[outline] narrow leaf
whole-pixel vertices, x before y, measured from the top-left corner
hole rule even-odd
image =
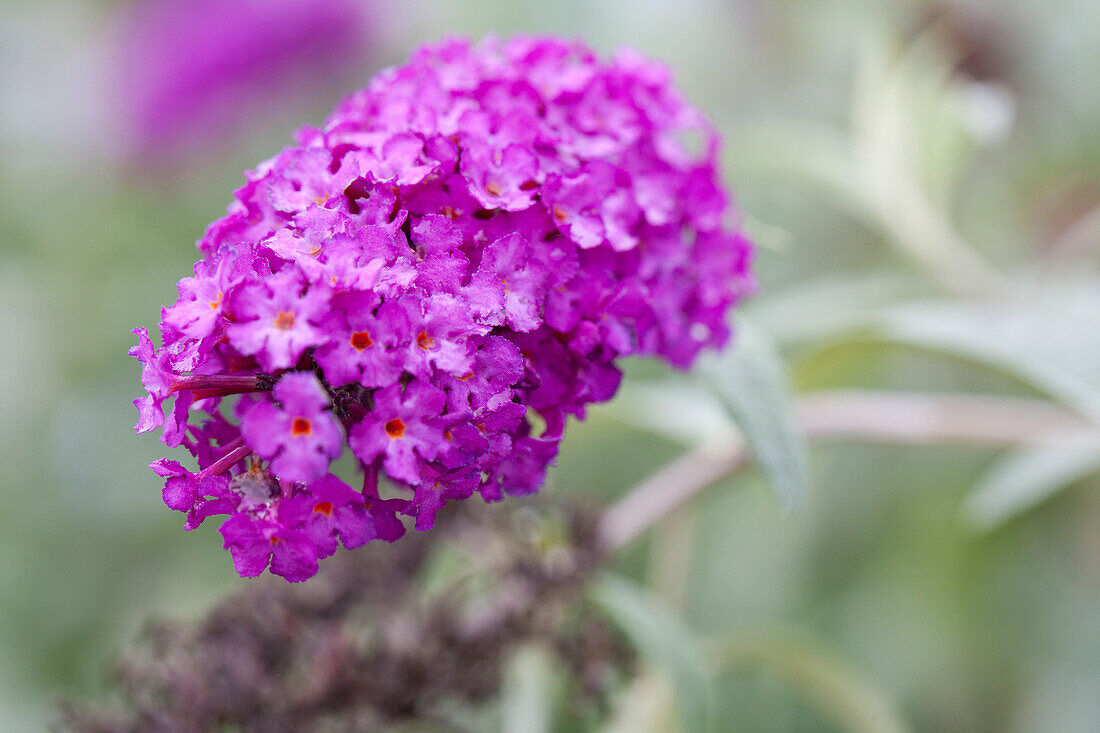
[[[977,529],[989,530],[1038,504],[1068,485],[1100,469],[1100,438],[1093,433],[1066,440],[1065,444],[1027,449],[1008,455],[993,466],[974,489],[961,509],[962,519]]]
[[[768,295],[746,304],[744,312],[782,348],[827,341],[866,325],[868,314],[914,298],[928,289],[914,278],[882,273],[854,275],[819,276],[808,282],[800,282],[793,286],[773,291]]]
[[[642,670],[621,693],[616,696],[613,714],[601,729],[601,733],[666,733],[677,730],[678,721],[676,717],[674,694],[667,676],[658,673],[647,667]]]
[[[854,671],[814,645],[786,634],[763,634],[744,637],[733,637],[718,641],[715,645],[715,663],[720,671],[732,672],[750,668],[763,668],[780,674],[803,699],[817,707],[839,725],[840,729],[854,733],[908,733],[909,729],[891,699]]]
[[[639,586],[620,577],[604,573],[593,586],[592,597],[614,623],[618,625],[645,658],[657,669],[669,676],[676,696],[677,707],[686,733],[701,733],[709,730],[712,712],[712,686],[706,658],[696,637],[676,617],[659,605]]]
[[[714,397],[713,392],[694,382],[670,379],[661,381],[644,381],[624,380],[616,399],[601,408],[603,413],[623,423],[689,446],[738,440],[738,431],[727,412]]]
[[[555,676],[552,660],[545,649],[534,646],[529,646],[521,649],[514,655],[506,670],[501,695],[501,729],[507,733],[548,733],[551,729],[555,694],[560,686]]]
[[[1013,374],[1100,423],[1100,344],[1095,335],[1100,319],[1100,288],[1096,282],[1089,282],[1080,288],[1057,283],[1015,299],[968,301],[958,300],[914,303],[887,309],[874,319],[873,332],[886,340],[940,351],[986,364]]]
[[[705,360],[699,367],[701,378],[720,398],[722,403],[744,435],[756,461],[768,478],[773,489],[786,507],[791,508],[799,503],[807,491],[808,478],[805,443],[797,429],[784,362],[765,333],[743,318],[737,330],[734,346],[719,357]]]

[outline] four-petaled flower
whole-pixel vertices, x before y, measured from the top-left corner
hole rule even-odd
[[[241,432],[246,442],[262,458],[271,462],[271,470],[283,479],[298,482],[310,482],[327,474],[329,464],[339,456],[343,447],[343,436],[339,424],[329,409],[331,400],[314,374],[305,372],[292,372],[284,375],[273,388],[274,397],[279,404],[263,401],[246,408],[241,420]]]

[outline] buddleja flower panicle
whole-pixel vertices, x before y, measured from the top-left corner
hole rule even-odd
[[[545,37],[471,43],[459,39],[419,50],[409,64],[384,71],[341,104],[322,130],[305,128],[294,145],[250,172],[231,206],[198,243],[202,258],[162,316],[159,351],[143,328],[132,352],[143,364],[138,432],[161,427],[165,444],[187,448],[198,461],[196,473],[165,459],[152,465],[166,480],[165,503],[187,515],[188,529],[215,515],[229,515],[221,531],[241,575],[258,575],[268,568],[292,581],[308,578],[339,541],[352,548],[378,537],[393,541],[405,531],[399,516],[411,516],[417,529],[428,529],[445,503],[479,494],[488,501],[537,491],[557,453],[567,416],[584,417],[586,405],[611,398],[620,384],[619,358],[647,354],[687,368],[701,349],[727,341],[727,310],[752,289],[749,245],[717,174],[718,137],[705,117],[682,100],[664,68],[629,52],[604,63],[582,45]],[[349,450],[364,473],[363,487],[354,490],[331,472],[331,463]],[[404,498],[380,499],[379,476],[404,492]],[[684,143],[692,135],[703,142],[696,152]]]

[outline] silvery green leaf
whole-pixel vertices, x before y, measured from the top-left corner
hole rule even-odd
[[[784,362],[766,334],[746,319],[739,319],[732,346],[719,356],[703,358],[698,368],[699,377],[717,396],[743,434],[755,460],[769,480],[774,491],[788,508],[796,506],[807,491],[808,477],[805,443],[797,427]]]
[[[551,730],[555,695],[560,691],[560,681],[555,674],[552,659],[547,650],[536,646],[525,646],[515,653],[506,668],[501,693],[501,729],[507,733],[547,733]]]
[[[777,345],[783,348],[830,340],[867,323],[868,314],[920,295],[925,288],[916,278],[884,273],[877,274],[824,276],[776,291],[745,304],[743,311],[760,328],[770,335]]]
[[[978,529],[989,530],[1036,505],[1075,481],[1100,470],[1100,435],[1091,433],[1067,438],[1063,444],[1026,449],[1011,454],[998,461],[979,482],[963,505],[961,512],[964,520]]]
[[[613,703],[614,711],[604,726],[600,729],[601,733],[667,733],[678,730],[675,707],[675,697],[668,677],[647,666],[636,676],[624,690],[617,695]]]
[[[687,445],[697,445],[709,442],[737,439],[737,429],[713,392],[697,384],[681,380],[653,381],[648,382],[625,380],[615,399],[602,408],[603,413],[622,422]]]
[[[685,733],[700,733],[710,730],[712,718],[712,683],[707,660],[695,635],[676,617],[658,604],[641,588],[629,580],[609,574],[602,574],[594,585],[591,596],[614,623],[619,626],[641,654],[657,669],[668,675],[672,682],[679,714]]]
[[[900,714],[892,699],[860,674],[812,643],[786,633],[764,633],[716,639],[712,647],[716,665],[722,671],[750,669],[764,669],[777,674],[801,697],[821,710],[838,725],[838,729],[858,733],[908,733],[909,727]]]
[[[1035,289],[1026,296],[999,299],[926,301],[889,308],[873,319],[873,334],[888,341],[936,350],[983,363],[1013,374],[1100,423],[1100,340],[1097,335],[1100,324],[1100,285],[1091,281],[1075,285],[1059,284]]]

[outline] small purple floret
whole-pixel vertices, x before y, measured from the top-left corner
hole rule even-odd
[[[331,412],[329,396],[315,375],[308,372],[291,372],[284,375],[274,387],[273,394],[279,405],[264,400],[246,411],[241,420],[241,430],[245,441],[260,458],[270,461],[271,470],[282,479],[295,482],[309,482],[327,475],[330,463],[341,454],[343,446],[343,434],[338,422]]]

